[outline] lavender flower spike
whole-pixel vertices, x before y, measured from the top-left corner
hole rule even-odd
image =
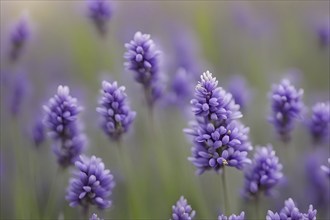
[[[125,61],[124,65],[128,71],[129,70],[135,73],[134,77],[137,82],[143,85],[145,92],[148,105],[152,106],[157,99],[159,99],[162,94],[162,86],[161,86],[159,69],[160,63],[159,57],[160,51],[156,50],[155,44],[148,34],[143,34],[140,32],[136,32],[133,39],[129,43],[125,44],[127,51],[124,55]]]
[[[239,75],[235,75],[231,77],[229,82],[228,85],[228,91],[232,94],[236,104],[240,105],[240,109],[242,110],[246,109],[247,105],[251,98],[251,92],[247,85],[246,79],[243,76]]]
[[[312,113],[312,117],[309,123],[309,129],[314,141],[316,142],[320,142],[328,137],[329,133],[330,123],[330,107],[329,102],[325,103],[317,103],[313,106]]]
[[[274,126],[277,132],[281,136],[282,141],[287,142],[290,140],[291,136],[290,134],[294,127],[294,123],[295,119],[301,117],[303,106],[302,98],[303,94],[303,89],[296,90],[288,79],[283,79],[280,84],[273,86],[272,90],[271,99],[272,113],[270,117],[270,121]]]
[[[133,121],[136,115],[136,112],[132,111],[129,106],[127,100],[127,96],[125,92],[125,87],[121,86],[119,87],[116,81],[112,83],[106,81],[102,81],[102,88],[101,93],[102,95],[99,101],[100,107],[97,108],[97,112],[99,112],[102,117],[101,125],[104,131],[108,136],[114,140],[118,140],[121,138],[122,134],[127,132]]]
[[[31,134],[33,142],[34,142],[35,146],[39,146],[44,142],[45,138],[45,128],[43,123],[42,120],[38,119],[37,119],[33,125],[32,130],[32,134]]]
[[[104,220],[100,218],[94,213],[93,213],[89,220]]]
[[[223,215],[220,215],[218,216],[218,220],[244,220],[245,218],[245,213],[243,212],[241,212],[240,215],[237,215],[233,214],[228,217]]]
[[[245,179],[244,190],[244,195],[249,196],[255,196],[259,193],[264,192],[269,195],[275,186],[279,183],[283,176],[282,170],[282,166],[279,162],[279,158],[275,155],[275,151],[273,150],[271,144],[266,147],[260,147],[256,148],[256,152],[251,166],[247,168],[244,172]]]
[[[48,104],[44,106],[45,116],[44,121],[45,127],[49,129],[49,134],[52,138],[54,142],[53,149],[54,152],[57,157],[58,163],[63,167],[73,164],[78,157],[83,151],[85,147],[85,137],[81,130],[81,126],[78,120],[78,114],[81,112],[82,108],[77,104],[77,100],[70,95],[69,87],[60,85],[57,90],[57,94],[52,98],[48,102]]]
[[[10,35],[10,43],[11,47],[9,55],[10,60],[12,61],[16,61],[19,57],[21,54],[23,48],[30,36],[30,26],[28,21],[28,17],[27,15],[23,15],[20,19],[12,28]]]
[[[195,214],[195,212],[187,202],[187,201],[182,195],[178,201],[177,201],[176,205],[173,205],[172,208],[172,216],[171,220],[191,220],[194,218]]]
[[[94,23],[96,27],[101,35],[105,35],[107,31],[106,25],[109,20],[111,19],[113,12],[113,8],[109,1],[105,0],[87,0],[87,4],[89,16]]]
[[[105,169],[105,166],[101,159],[94,156],[90,157],[80,156],[80,159],[75,162],[76,169],[73,174],[73,176],[70,180],[66,195],[66,200],[69,201],[71,207],[81,205],[85,211],[88,210],[89,205],[94,205],[101,209],[105,209],[110,207],[112,203],[109,198],[115,185],[113,176],[108,169]]]
[[[328,165],[329,163],[328,168],[326,165],[322,165],[321,168],[324,173],[330,178],[330,158],[328,158]]]
[[[290,197],[289,199],[285,201],[285,206],[278,214],[277,212],[275,213],[269,210],[268,210],[266,218],[266,220],[289,220],[287,219],[296,220],[316,220],[316,218],[317,210],[312,208],[314,207],[311,205],[310,205],[308,210],[307,213],[301,213],[297,207],[296,206],[294,202]]]

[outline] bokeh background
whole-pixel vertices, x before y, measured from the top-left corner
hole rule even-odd
[[[329,32],[329,1],[122,1],[112,1],[113,15],[109,22],[107,36],[101,37],[87,15],[86,1],[3,1],[1,4],[1,140],[0,163],[1,173],[1,219],[75,219],[79,217],[80,208],[70,208],[64,198],[72,168],[59,172],[49,138],[37,148],[31,137],[33,125],[43,114],[42,106],[56,91],[58,85],[69,85],[72,94],[84,108],[81,118],[84,122],[88,143],[87,155],[95,155],[102,158],[108,168],[113,172],[117,184],[112,195],[113,207],[104,211],[93,210],[101,217],[119,219],[167,219],[171,217],[171,207],[183,194],[197,212],[196,219],[215,219],[223,206],[220,176],[213,172],[207,172],[200,176],[195,175],[195,168],[187,159],[190,154],[190,142],[182,131],[191,119],[189,101],[185,100],[179,105],[169,103],[166,97],[156,106],[153,120],[147,110],[141,87],[134,82],[132,73],[125,71],[123,65],[124,43],[129,42],[137,30],[150,34],[162,52],[162,71],[166,78],[167,95],[171,93],[171,82],[178,69],[186,64],[198,75],[209,69],[218,79],[220,86],[227,88],[233,74],[245,78],[250,98],[244,111],[243,122],[250,127],[250,137],[254,146],[272,143],[284,166],[285,181],[278,187],[278,194],[271,198],[263,197],[261,203],[263,216],[269,208],[278,211],[286,199],[292,196],[301,210],[307,210],[311,202],[318,211],[318,219],[330,219],[329,210],[329,182],[313,183],[319,176],[319,165],[325,164],[330,155],[329,141],[318,147],[312,143],[304,120],[297,122],[292,143],[286,147],[277,139],[272,126],[267,120],[270,109],[268,93],[273,83],[277,83],[284,77],[290,78],[297,88],[304,88],[305,118],[310,118],[310,107],[317,102],[329,100],[329,44],[320,42],[319,27],[324,27]],[[121,153],[116,144],[108,139],[100,128],[98,122],[99,116],[96,111],[102,79],[115,80],[125,86],[132,107],[137,113],[137,117],[129,134],[124,137]],[[24,11],[28,13],[31,26],[31,35],[17,63],[8,62],[9,35],[10,29]],[[228,190],[230,197],[231,212],[238,213],[245,211],[248,218],[253,218],[253,207],[251,202],[242,199],[240,192],[243,185],[243,172],[232,168],[227,171]],[[13,98],[13,81],[21,79],[24,90],[18,114],[14,117],[10,112],[10,103]],[[125,154],[125,163],[119,154]]]

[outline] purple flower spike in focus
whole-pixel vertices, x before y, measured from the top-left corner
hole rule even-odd
[[[244,172],[245,176],[244,191],[244,195],[249,196],[257,196],[259,193],[264,192],[269,195],[275,186],[279,183],[283,176],[282,170],[282,166],[279,162],[279,160],[274,151],[271,145],[265,147],[260,147],[256,148],[256,152],[253,160],[251,166],[247,168]]]
[[[316,220],[316,218],[317,210],[312,208],[314,207],[311,205],[310,205],[308,210],[307,213],[301,213],[297,207],[296,206],[294,202],[290,197],[289,199],[285,201],[285,206],[278,214],[277,212],[275,213],[269,210],[268,210],[266,218],[266,220],[312,220]]]
[[[107,31],[107,22],[111,19],[113,12],[113,8],[110,1],[104,0],[87,0],[87,4],[89,16],[96,26],[96,27],[101,35],[105,35]]]
[[[218,220],[244,220],[245,218],[245,213],[243,212],[241,212],[240,215],[237,215],[233,214],[228,217],[224,215],[220,215],[218,216]]]
[[[89,220],[104,220],[100,218],[99,218],[94,212],[91,217],[90,216]]]
[[[19,57],[21,54],[23,48],[30,36],[30,27],[27,15],[23,15],[17,23],[13,26],[11,31],[10,34],[10,43],[11,47],[9,55],[9,57],[12,61],[16,61]]]
[[[102,120],[101,125],[105,133],[111,138],[116,141],[120,139],[123,133],[126,133],[129,129],[136,116],[136,112],[131,110],[127,101],[127,96],[125,92],[125,87],[121,86],[118,86],[117,82],[110,83],[104,80],[102,83],[101,97],[99,101],[100,107],[97,108],[97,112],[102,116]]]
[[[171,220],[191,220],[194,218],[195,214],[195,212],[187,202],[187,201],[182,195],[175,205],[172,206],[172,216]]]
[[[328,163],[329,165],[328,166],[324,165],[321,166],[321,170],[330,178],[330,158],[328,158]]]
[[[78,114],[81,112],[82,108],[77,104],[77,100],[70,95],[69,87],[65,86],[59,86],[57,90],[57,94],[49,100],[48,104],[44,106],[44,110],[46,114],[44,120],[45,127],[49,129],[49,134],[52,138],[54,142],[53,146],[53,150],[57,158],[58,162],[62,167],[66,167],[74,163],[78,156],[83,152],[85,145],[86,138],[81,131],[81,126],[78,121]]]
[[[280,84],[273,86],[272,91],[271,98],[271,102],[272,112],[270,117],[270,121],[274,126],[277,132],[281,136],[282,141],[287,142],[291,140],[291,134],[290,134],[294,127],[294,121],[301,117],[302,111],[304,106],[302,101],[303,91],[302,89],[296,90],[295,88],[288,79],[283,79]]]
[[[218,81],[213,77],[211,73],[208,71],[201,76],[201,80],[197,85],[195,89],[195,98],[191,100],[193,114],[195,114],[196,120],[191,123],[191,129],[184,129],[184,132],[193,137],[192,156],[188,159],[197,167],[197,174],[202,174],[204,171],[212,169],[218,172],[225,166],[229,166],[241,169],[247,164],[251,162],[247,157],[248,153],[252,148],[248,137],[249,129],[236,120],[242,116],[239,110],[239,105],[236,105],[230,93],[228,93],[220,87],[217,87]]]
[[[73,176],[70,180],[66,195],[66,200],[69,201],[71,207],[75,207],[79,205],[83,207],[84,211],[88,210],[89,205],[95,205],[100,209],[104,209],[108,208],[113,204],[109,198],[115,185],[114,178],[110,171],[111,170],[106,169],[104,164],[101,159],[94,156],[91,157],[81,156],[75,163],[76,170],[74,171]]]
[[[159,69],[160,63],[159,57],[160,51],[157,50],[153,41],[148,34],[143,34],[140,32],[136,32],[133,39],[129,43],[125,44],[127,51],[124,55],[125,61],[124,65],[128,71],[129,70],[135,73],[134,77],[137,82],[141,84],[144,88],[147,102],[150,107],[154,104],[157,99],[162,95],[163,89],[160,77]]]
[[[309,127],[312,137],[315,142],[320,142],[327,138],[329,134],[330,120],[330,107],[329,102],[325,103],[317,103],[313,106],[312,113],[312,117],[309,123]]]
[[[247,88],[247,83],[244,77],[239,75],[236,75],[231,77],[228,86],[228,90],[232,95],[234,99],[236,104],[240,105],[240,109],[242,110],[246,109],[247,106],[249,101],[250,101],[251,96],[249,88]]]

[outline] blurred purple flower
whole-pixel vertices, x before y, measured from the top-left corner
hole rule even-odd
[[[195,212],[187,202],[187,201],[182,195],[175,205],[172,206],[172,216],[171,220],[191,220],[194,218],[195,214]]]
[[[106,26],[107,22],[110,20],[113,14],[113,7],[111,3],[107,0],[87,0],[87,4],[89,16],[91,18],[95,25],[101,35],[105,35],[107,31],[107,27]]]
[[[77,100],[70,95],[69,87],[60,85],[57,90],[57,94],[52,98],[48,102],[48,104],[44,106],[45,116],[44,121],[45,127],[49,130],[49,134],[52,138],[54,142],[53,149],[54,152],[57,157],[58,162],[62,167],[66,167],[74,163],[78,156],[81,154],[85,147],[86,140],[84,135],[81,131],[81,126],[78,120],[78,115],[81,111],[82,107],[78,106]]]
[[[270,195],[273,189],[281,180],[283,176],[282,169],[283,165],[279,163],[279,158],[275,154],[275,152],[270,144],[266,147],[257,147],[252,163],[244,172],[245,181],[244,186],[243,192],[245,196],[257,196],[259,193],[264,192],[268,195]]]
[[[11,89],[10,87],[11,92],[9,93],[11,96],[9,100],[9,106],[11,115],[14,117],[18,116],[21,110],[23,101],[27,94],[26,95],[28,88],[28,80],[25,75],[26,74],[17,74],[13,79],[11,83]]]
[[[34,143],[37,147],[41,145],[45,140],[45,128],[43,123],[41,119],[37,119],[34,123],[32,129],[32,139]]]
[[[237,75],[235,75],[231,77],[229,82],[228,85],[228,90],[232,95],[234,99],[236,104],[240,105],[240,109],[242,110],[246,109],[247,105],[251,98],[251,94],[250,90],[247,86],[247,84],[246,80],[243,76]]]
[[[11,30],[10,35],[10,44],[11,46],[9,55],[10,59],[10,60],[15,61],[18,59],[21,54],[23,48],[30,36],[30,27],[27,15],[23,15],[16,24],[14,24]]]
[[[160,63],[159,57],[160,51],[156,50],[155,44],[148,34],[143,34],[140,32],[136,32],[133,40],[126,44],[125,45],[127,52],[125,52],[124,57],[127,60],[124,64],[127,70],[133,71],[135,74],[134,79],[139,83],[143,85],[145,92],[147,102],[150,107],[154,104],[157,99],[159,99],[163,92],[163,88],[160,79],[159,67]]]
[[[279,85],[273,85],[271,97],[271,102],[272,112],[269,120],[274,126],[277,132],[281,136],[282,141],[287,142],[292,138],[290,134],[294,127],[294,120],[301,117],[302,111],[304,106],[302,101],[303,91],[302,89],[296,90],[288,79],[283,79]]]
[[[244,220],[245,218],[245,213],[243,212],[241,212],[240,215],[237,215],[233,214],[227,217],[228,216],[223,215],[223,214],[218,216],[218,220]]]
[[[201,80],[196,87],[195,94],[195,99],[192,99],[191,103],[193,107],[192,109],[197,119],[191,123],[191,129],[184,129],[184,132],[193,137],[192,157],[187,158],[197,167],[197,174],[201,174],[207,170],[212,169],[218,172],[225,166],[231,166],[241,170],[246,164],[251,162],[247,157],[248,152],[252,149],[248,136],[249,128],[234,120],[243,116],[239,111],[239,106],[233,101],[232,96],[220,87],[217,87],[218,81],[213,77],[211,73],[208,71],[201,76]]]
[[[330,114],[330,107],[329,102],[325,103],[321,102],[323,103],[317,103],[313,106],[312,111],[312,116],[310,121],[309,122],[309,126],[310,132],[314,141],[318,143],[322,141],[328,137],[329,136]]]
[[[100,218],[94,213],[93,213],[89,220],[104,220]]]
[[[317,36],[320,47],[325,47],[329,46],[330,40],[330,21],[328,16],[327,18],[317,23],[316,28],[316,36]]]
[[[113,204],[109,198],[115,185],[114,179],[112,174],[111,174],[110,170],[106,169],[104,164],[101,159],[94,156],[91,157],[81,156],[75,163],[76,170],[74,171],[73,176],[70,180],[66,195],[66,200],[69,201],[71,207],[81,205],[85,211],[88,210],[89,205],[94,205],[101,209],[109,208]]]
[[[119,140],[124,132],[126,133],[134,120],[136,113],[130,109],[127,99],[127,96],[125,92],[125,87],[121,86],[119,88],[116,81],[112,83],[106,81],[102,81],[101,97],[99,103],[100,107],[97,108],[97,112],[102,116],[102,120],[101,125],[104,131],[108,136],[114,140]]]
[[[312,208],[314,207],[311,205],[310,205],[308,210],[307,213],[301,213],[297,207],[296,206],[294,202],[290,197],[289,199],[285,201],[285,205],[283,209],[278,213],[277,212],[275,213],[269,210],[268,210],[266,218],[266,220],[289,220],[287,219],[294,220],[316,220],[316,218],[317,210]]]
[[[328,176],[329,179],[330,177],[330,158],[328,158],[328,163],[329,165],[328,166],[324,165],[321,166],[321,170]]]

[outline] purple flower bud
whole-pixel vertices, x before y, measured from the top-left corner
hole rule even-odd
[[[111,19],[113,12],[113,8],[110,2],[106,0],[87,0],[87,4],[89,16],[94,23],[96,27],[101,35],[105,35],[107,31],[106,25],[109,20]]]
[[[155,44],[148,34],[143,34],[140,32],[136,32],[133,39],[129,43],[125,44],[127,51],[124,55],[125,61],[124,65],[128,71],[129,70],[135,73],[134,77],[137,82],[143,85],[145,92],[147,101],[149,106],[152,106],[157,99],[159,99],[163,92],[162,84],[161,82],[159,70],[160,61],[159,58],[160,51],[156,50]]]
[[[330,158],[328,158],[328,163],[329,165],[328,166],[324,165],[321,166],[321,170],[328,176],[329,179],[330,177]]]
[[[289,219],[294,220],[316,220],[316,218],[317,210],[312,208],[314,207],[311,205],[310,205],[308,210],[307,213],[301,213],[297,207],[296,206],[294,202],[290,197],[289,199],[285,201],[285,205],[283,209],[278,213],[275,213],[269,210],[268,210],[266,218],[266,220],[285,220]]]
[[[270,121],[274,126],[277,132],[280,136],[283,141],[288,142],[291,138],[290,134],[294,127],[294,122],[296,119],[301,117],[303,106],[304,106],[302,101],[303,91],[302,89],[296,90],[288,79],[283,79],[280,84],[273,86],[271,96],[271,100],[272,112],[270,117]]]
[[[175,205],[172,206],[172,216],[171,220],[191,220],[194,218],[195,214],[195,212],[187,202],[187,201],[182,195]]]
[[[129,128],[134,120],[137,113],[131,110],[127,101],[127,96],[125,92],[125,87],[121,86],[119,88],[116,81],[112,83],[106,82],[108,81],[103,81],[102,84],[101,97],[99,101],[100,107],[97,108],[97,112],[101,115],[102,118],[101,125],[104,131],[108,136],[114,140],[119,140],[122,134],[128,132]]]
[[[115,185],[114,179],[112,174],[111,174],[110,170],[106,169],[104,164],[101,159],[94,156],[91,157],[81,156],[75,163],[76,170],[74,171],[73,176],[70,180],[66,195],[66,200],[69,201],[71,208],[80,205],[86,209],[90,205],[94,205],[101,209],[105,209],[110,207],[112,203],[109,198]]]
[[[57,90],[57,94],[49,100],[48,104],[44,106],[45,116],[44,121],[45,127],[49,130],[49,134],[52,138],[54,142],[53,149],[54,152],[57,157],[58,162],[61,166],[65,167],[74,163],[78,156],[83,152],[85,145],[86,140],[84,135],[81,130],[81,126],[78,121],[78,114],[81,112],[82,108],[77,104],[77,100],[70,95],[69,87],[60,85]]]
[[[324,140],[328,137],[329,133],[330,117],[330,107],[329,102],[325,103],[317,103],[313,106],[311,119],[309,122],[309,126],[310,132],[314,141],[318,143]]]
[[[218,220],[244,220],[245,218],[245,213],[243,212],[242,211],[240,215],[237,215],[233,214],[227,217],[228,216],[223,215],[223,214],[218,216]]]
[[[279,163],[279,160],[274,151],[271,145],[266,146],[268,147],[260,147],[256,148],[256,152],[253,159],[252,163],[244,172],[245,181],[244,186],[243,194],[247,196],[254,196],[259,193],[263,191],[268,195],[270,194],[272,189],[279,183],[283,176],[282,169],[282,164]]]

